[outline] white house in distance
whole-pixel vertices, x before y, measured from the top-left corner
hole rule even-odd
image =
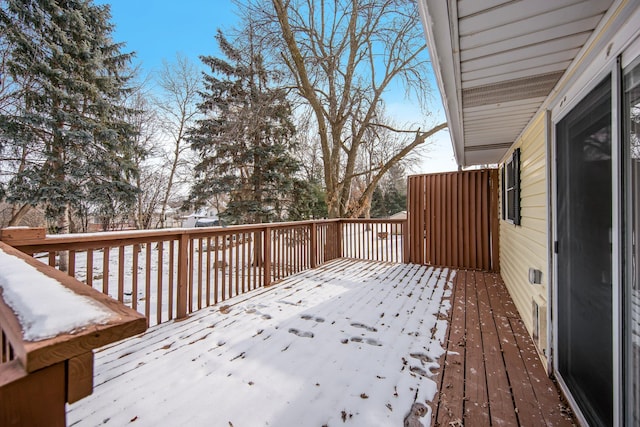
[[[217,213],[216,209],[210,208],[212,209],[194,212],[186,216],[182,217],[182,227],[185,228],[201,227],[218,226],[220,225],[219,219]]]
[[[538,349],[583,425],[640,425],[640,326],[639,281],[640,255],[635,244],[640,219],[640,0],[418,0],[432,61],[448,119],[456,160],[462,166],[496,163],[501,167],[500,265],[503,278]]]

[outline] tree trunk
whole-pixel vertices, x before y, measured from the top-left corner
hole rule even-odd
[[[63,234],[69,233],[69,213],[70,211],[68,203],[64,208],[63,213],[58,217],[57,222],[58,233]],[[68,272],[68,251],[61,251],[57,254],[59,255],[59,269],[64,272]]]
[[[10,226],[19,226],[22,220],[31,209],[33,207],[29,204],[24,204],[18,209],[14,212],[12,212],[13,214],[8,224]]]
[[[143,211],[142,202],[142,195],[140,192],[137,196],[137,211],[134,217],[134,224],[136,229],[141,229],[143,221],[142,215],[143,216],[142,209]],[[138,189],[141,189],[141,179],[139,173],[136,177],[136,185]]]

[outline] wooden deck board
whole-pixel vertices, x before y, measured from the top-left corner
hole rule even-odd
[[[466,350],[464,404],[464,412],[463,419],[465,424],[489,425],[489,418],[486,375],[485,368],[485,352],[483,346],[483,332],[480,326],[480,311],[475,272],[466,272],[466,300]]]
[[[509,381],[497,328],[495,323],[494,312],[491,307],[486,281],[487,275],[479,273],[476,281],[478,300],[478,305],[480,309],[480,322],[486,367],[487,392],[488,392],[491,426],[510,426],[517,425],[517,418],[513,403]]]
[[[455,423],[462,423],[464,387],[465,333],[465,281],[464,272],[458,272],[455,277],[452,293],[452,306],[449,313],[449,325],[446,344],[447,350],[441,361],[441,368],[439,373],[440,381],[437,405],[432,412],[435,420],[435,425],[445,426],[456,425]]]
[[[441,359],[440,386],[439,395],[433,406],[432,425],[445,427],[463,425],[482,426],[570,426],[576,423],[568,407],[561,397],[556,386],[546,374],[530,337],[501,278],[498,274],[458,270],[453,291],[453,308],[450,313],[447,346],[447,352]],[[486,394],[488,401],[484,408],[481,403]],[[464,411],[463,424],[459,417]],[[477,375],[480,370],[485,375]]]

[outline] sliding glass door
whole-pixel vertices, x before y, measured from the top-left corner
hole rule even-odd
[[[611,78],[607,77],[570,111],[556,126],[557,229],[557,363],[559,374],[590,425],[613,425],[613,415],[612,258],[612,181],[611,126],[612,121]]]

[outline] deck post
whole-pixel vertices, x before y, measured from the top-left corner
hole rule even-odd
[[[179,239],[178,250],[178,270],[177,293],[176,303],[177,307],[177,319],[181,319],[187,317],[187,312],[188,300],[187,296],[189,263],[188,256],[189,236],[186,234],[181,234]]]
[[[315,222],[310,225],[310,267],[313,268],[317,267],[317,229],[317,225]]]
[[[341,258],[343,255],[342,241],[343,239],[343,224],[345,224],[341,221],[336,222],[336,258]]]
[[[0,366],[0,425],[6,426],[11,425],[64,427],[66,423],[65,402],[65,362],[60,362],[28,374],[17,359]]]
[[[264,282],[264,286],[266,287],[271,285],[271,248],[271,228],[267,226],[264,229],[263,246],[264,254],[263,272]]]
[[[400,224],[402,240],[403,256],[403,263],[407,264],[411,262],[410,246],[408,224],[408,220],[406,220]]]

